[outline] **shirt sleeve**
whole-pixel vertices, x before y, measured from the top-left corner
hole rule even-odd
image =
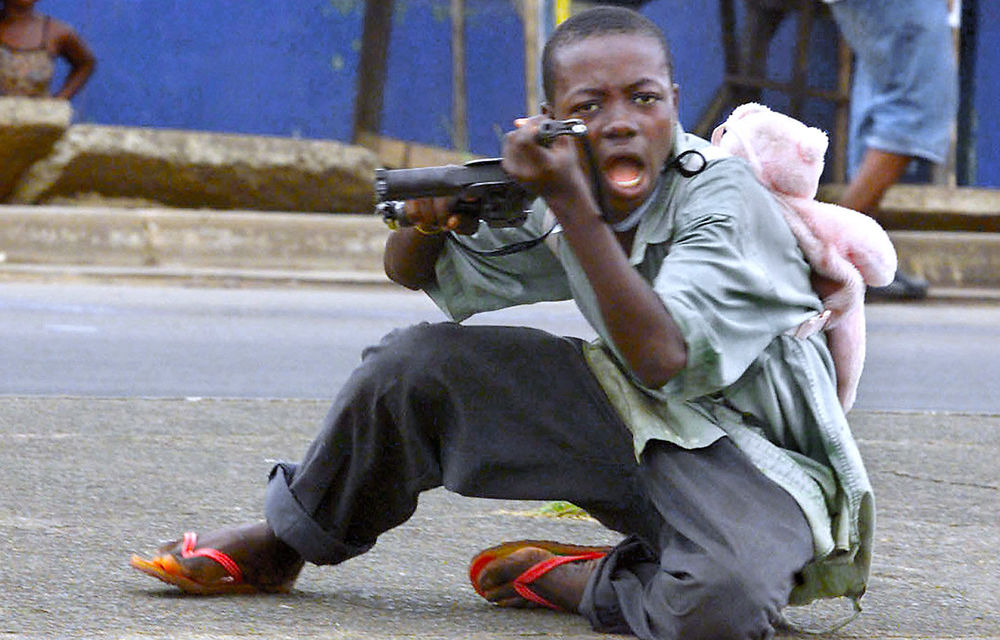
[[[521,227],[505,229],[491,229],[484,224],[474,236],[451,236],[437,261],[435,283],[424,290],[451,320],[461,321],[477,313],[542,301],[564,300],[572,297],[565,271],[560,262],[544,241],[537,242],[555,222],[545,222],[544,206],[535,207],[530,217]],[[476,251],[488,251],[519,244],[524,243],[530,246],[507,255],[482,255]]]
[[[735,159],[712,166],[687,185],[677,208],[675,231],[653,285],[685,337],[688,353],[687,366],[664,387],[673,395],[688,399],[716,392],[734,383],[778,335],[821,310],[819,301],[811,289],[808,267],[773,197],[741,166],[734,166]]]

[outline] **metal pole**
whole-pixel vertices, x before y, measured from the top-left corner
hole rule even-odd
[[[465,60],[466,56],[465,23],[465,0],[451,0],[450,6],[451,22],[452,64],[452,145],[455,150],[468,151],[467,103],[466,97],[467,90]]]
[[[542,29],[541,10],[542,2],[538,0],[523,0],[522,13],[524,48],[525,106],[525,114],[533,115],[538,113],[541,100],[539,89],[540,83],[539,79],[540,59],[539,35]]]
[[[353,142],[358,142],[365,132],[378,133],[380,129],[386,73],[388,48],[391,30],[391,20],[394,7],[394,0],[366,0],[363,22],[362,44],[357,75],[355,103],[352,136]]]
[[[960,97],[957,126],[956,177],[958,185],[966,186],[975,185],[978,177],[975,142],[976,126],[975,94],[976,86],[975,66],[978,36],[979,5],[978,0],[962,0],[960,9],[961,21],[960,26],[959,63],[959,93]]]

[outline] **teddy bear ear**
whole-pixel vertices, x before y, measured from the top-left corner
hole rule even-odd
[[[711,144],[718,146],[726,130],[726,124],[724,123],[719,125],[713,130],[710,140]]]
[[[731,125],[744,117],[757,113],[770,112],[769,108],[763,105],[751,102],[740,105],[735,108],[725,122],[716,127],[713,131],[710,139],[711,143],[718,146],[727,129],[727,125]]]
[[[806,127],[797,145],[800,157],[806,162],[811,164],[822,160],[828,147],[828,138],[826,134],[819,129],[812,127]]]
[[[771,110],[767,107],[761,104],[752,102],[740,105],[733,110],[728,120],[737,120],[753,113],[766,112]]]

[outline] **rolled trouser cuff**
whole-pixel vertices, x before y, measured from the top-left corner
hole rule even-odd
[[[594,630],[602,633],[625,634],[634,634],[633,630],[626,619],[619,603],[619,595],[615,588],[615,573],[622,564],[636,563],[654,566],[657,561],[655,553],[636,536],[629,536],[620,543],[600,561],[590,579],[582,597],[579,609],[580,614],[588,620]]]
[[[347,543],[332,536],[325,530],[306,512],[290,490],[289,485],[295,474],[296,465],[282,462],[275,465],[270,472],[265,501],[264,509],[267,522],[278,538],[293,548],[305,561],[318,565],[330,565],[339,563],[368,551],[375,544],[356,545]]]

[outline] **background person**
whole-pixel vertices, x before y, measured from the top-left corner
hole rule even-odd
[[[912,160],[920,159],[939,164],[945,162],[950,148],[958,104],[958,73],[948,0],[828,0],[833,17],[855,56],[848,151],[851,179],[838,204],[878,218],[879,207],[887,190],[902,178]],[[897,299],[918,299],[927,296],[928,282],[898,271],[895,280],[888,286],[868,289],[870,294]]]
[[[45,98],[51,97],[69,100],[81,90],[92,74],[96,64],[94,56],[80,36],[68,25],[47,15],[35,11],[36,0],[0,0],[0,95]],[[70,65],[70,70],[62,86],[54,94],[51,87],[55,68],[55,60],[63,58]]]
[[[887,190],[902,179],[913,159],[941,164],[947,159],[958,106],[958,74],[948,0],[824,0],[829,6],[832,18],[854,54],[848,147],[849,182],[838,203],[879,220],[879,208]],[[764,77],[767,64],[768,45],[787,14],[809,0],[744,0],[745,16],[741,66],[748,77]],[[869,295],[892,299],[922,299],[928,294],[928,282],[897,270],[895,279],[888,286],[868,288]],[[738,101],[760,102],[760,90],[741,88]]]

